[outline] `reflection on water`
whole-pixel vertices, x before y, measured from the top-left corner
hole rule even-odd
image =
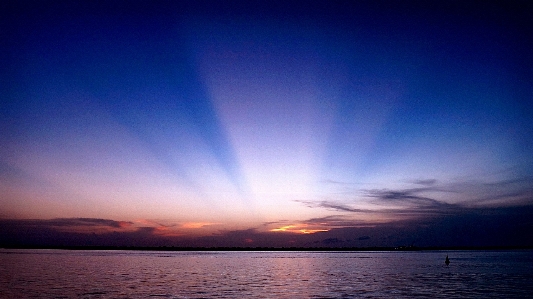
[[[518,298],[529,297],[533,292],[533,251],[364,252],[165,252],[107,251],[26,250],[0,250],[0,293],[2,298],[226,298],[244,297],[249,298],[405,298],[419,297],[446,298]],[[448,267],[443,263],[447,253],[452,261]]]

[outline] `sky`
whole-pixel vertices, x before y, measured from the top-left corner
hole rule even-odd
[[[533,246],[533,42],[533,5],[525,1],[37,1],[5,1],[0,6],[0,245],[21,244],[164,246],[442,246]]]

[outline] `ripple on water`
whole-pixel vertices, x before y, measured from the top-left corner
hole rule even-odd
[[[40,250],[18,251],[0,250],[0,288],[3,298],[170,298],[233,298],[237,297],[256,298],[411,298],[415,297],[448,298],[491,298],[528,297],[533,291],[533,251],[489,252],[467,251],[447,252],[453,260],[450,266],[443,265],[443,252],[357,252],[349,253],[285,252],[171,252],[163,254],[154,252],[48,251],[44,254]]]

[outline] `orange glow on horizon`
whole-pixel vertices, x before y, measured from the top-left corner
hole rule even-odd
[[[218,223],[202,222],[189,222],[181,225],[182,228],[192,229],[205,228],[203,227],[214,225]]]
[[[296,226],[292,225],[287,225],[289,226],[284,226],[279,228],[271,229],[270,231],[274,232],[285,231],[289,231]]]
[[[127,228],[132,227],[132,223],[130,222],[123,221],[119,221],[118,223],[120,228]]]
[[[326,232],[330,230],[324,229],[302,229],[298,231],[302,232],[300,233],[307,234],[312,234],[318,232]]]
[[[329,231],[328,229],[324,229],[318,228],[314,229],[310,228],[305,228],[309,226],[306,224],[302,224],[298,225],[289,225],[276,228],[269,230],[272,232],[288,232],[295,233],[308,234],[312,234],[318,232],[325,232]]]

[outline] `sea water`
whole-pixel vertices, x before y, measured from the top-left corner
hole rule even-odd
[[[428,251],[406,252],[176,252],[154,251],[81,251],[59,250],[14,250],[2,249],[0,253],[0,298],[416,298],[524,298],[533,296],[533,251]],[[447,254],[452,262],[447,267],[444,262]]]

